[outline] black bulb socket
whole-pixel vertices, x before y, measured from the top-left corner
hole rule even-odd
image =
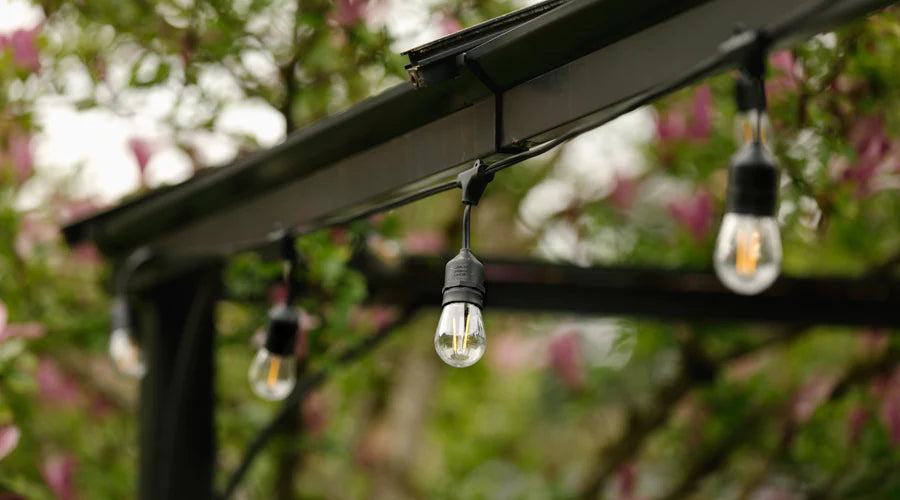
[[[442,306],[458,302],[466,302],[483,309],[485,292],[484,279],[484,266],[472,253],[470,249],[465,248],[460,250],[459,254],[446,263]]]
[[[735,86],[735,97],[737,104],[738,111],[741,113],[746,113],[753,110],[765,110],[767,104],[765,90],[762,81],[749,75],[746,71],[741,71],[736,79]]]
[[[299,328],[299,319],[295,309],[285,304],[278,304],[269,311],[269,323],[264,348],[273,354],[281,356],[292,356],[295,351],[295,346],[297,335]]]
[[[726,208],[726,212],[769,217],[774,216],[777,202],[779,175],[774,158],[760,141],[752,141],[741,148],[732,158],[729,169]]]

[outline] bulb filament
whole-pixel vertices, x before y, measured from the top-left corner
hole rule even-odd
[[[737,235],[736,260],[736,269],[739,274],[746,276],[750,276],[755,274],[760,254],[760,233],[756,230],[749,231],[745,229],[740,229]]]
[[[276,385],[280,364],[280,356],[273,356],[269,368],[267,379],[267,387],[272,388]]]
[[[452,317],[453,339],[452,341],[453,345],[453,349],[454,353],[459,354],[464,353],[467,349],[467,342],[468,338],[470,314],[467,314],[466,316],[464,328],[464,334],[462,337],[461,349],[458,339],[458,331],[457,326],[456,317]]]

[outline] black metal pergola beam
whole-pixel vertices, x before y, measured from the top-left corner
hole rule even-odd
[[[724,288],[713,272],[657,268],[591,267],[521,261],[483,259],[488,290],[485,305],[489,310],[536,311],[611,316],[629,316],[693,322],[728,322],[837,325],[879,327],[896,327],[900,322],[900,282],[884,276],[850,278],[828,277],[781,277],[766,294],[751,296],[738,295]],[[406,258],[399,266],[390,267],[368,260],[358,266],[367,278],[373,300],[405,304],[413,297],[425,304],[440,305],[443,271],[447,258]]]
[[[557,137],[576,127],[595,127],[664,93],[738,63],[727,58],[689,81],[682,78],[719,52],[719,47],[739,24],[747,29],[777,26],[811,4],[809,0],[578,0],[556,3],[535,17],[523,16],[523,23],[504,26],[497,35],[471,47],[457,41],[466,54],[447,54],[462,65],[458,76],[417,89],[405,83],[291,135],[280,145],[199,176],[180,185],[162,189],[65,228],[69,242],[91,240],[107,255],[120,256],[147,244],[169,253],[227,254],[261,244],[274,229],[292,228],[304,232],[323,227],[348,214],[359,212],[452,173],[477,158],[497,158],[512,150]],[[781,34],[786,40],[805,35],[894,2],[883,0],[845,0],[833,2],[802,18]]]

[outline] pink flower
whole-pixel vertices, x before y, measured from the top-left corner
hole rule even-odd
[[[19,229],[14,243],[14,247],[17,253],[21,258],[25,259],[29,258],[37,247],[45,245],[55,240],[59,235],[57,227],[44,219],[32,214],[27,214],[21,219]]]
[[[854,445],[858,444],[860,438],[865,425],[868,421],[870,416],[869,412],[866,408],[859,406],[852,411],[847,420],[848,434],[850,443]]]
[[[364,19],[367,12],[367,0],[338,0],[336,3],[336,9],[333,14],[331,20],[332,24],[336,24],[343,27],[349,27],[354,25]]]
[[[664,143],[671,141],[680,139],[685,136],[687,129],[687,120],[685,114],[679,110],[673,109],[663,112],[659,112],[656,117],[656,133],[659,140]]]
[[[40,70],[40,62],[37,41],[37,35],[41,25],[28,30],[22,29],[15,30],[8,40],[8,45],[11,50],[13,59],[17,66],[31,72],[36,72]]]
[[[428,230],[409,232],[405,237],[402,244],[405,252],[409,254],[436,254],[446,251],[448,247],[448,243],[444,234],[440,231]]]
[[[41,467],[41,471],[43,478],[57,498],[61,500],[72,500],[76,499],[74,478],[77,468],[77,463],[74,457],[70,454],[65,454],[51,457],[45,460]]]
[[[693,100],[691,104],[691,123],[687,132],[690,138],[700,140],[704,140],[708,138],[712,131],[712,94],[709,85],[700,85],[695,91]]]
[[[459,19],[452,14],[447,12],[443,12],[439,14],[439,22],[440,30],[444,36],[460,31],[463,27]]]
[[[637,498],[635,495],[635,488],[637,480],[636,468],[633,462],[629,462],[620,467],[617,472],[618,498],[622,500],[633,500]]]
[[[856,164],[843,170],[840,176],[842,180],[855,182],[860,195],[869,194],[872,190],[872,181],[878,172],[883,166],[891,151],[893,146],[886,135],[884,129],[884,116],[880,114],[874,117],[861,118],[853,123],[848,136],[848,140],[858,155]]]
[[[539,360],[535,359],[540,350],[535,340],[515,333],[505,332],[492,336],[491,347],[486,353],[488,361],[495,370],[501,373],[512,373],[524,370],[537,365]]]
[[[817,408],[822,404],[831,393],[837,380],[836,377],[828,375],[816,375],[811,378],[799,388],[793,399],[792,410],[792,414],[795,420],[800,423],[804,423],[808,421]]]
[[[7,456],[16,448],[21,436],[20,430],[14,425],[8,425],[4,426],[0,426],[0,460]]]
[[[100,253],[96,246],[89,242],[83,242],[75,245],[71,250],[73,257],[79,262],[86,264],[98,264],[102,262],[102,258]]]
[[[47,358],[42,358],[38,363],[37,380],[41,395],[49,401],[54,403],[65,404],[70,404],[77,401],[80,392],[77,384],[66,376],[57,366],[54,362]]]
[[[45,329],[43,325],[35,322],[26,322],[24,323],[15,323],[7,324],[5,328],[0,329],[0,344],[2,344],[5,340],[15,338],[31,339],[40,338],[45,335]]]
[[[626,211],[631,207],[636,197],[639,181],[635,179],[623,176],[617,172],[615,175],[613,188],[609,196],[609,200],[614,207],[621,211]]]
[[[790,50],[781,50],[772,53],[769,57],[769,64],[774,68],[778,69],[787,74],[793,74],[794,63],[795,63],[793,55]]]
[[[886,384],[884,390],[880,415],[883,424],[888,431],[892,444],[896,446],[900,445],[900,369],[897,369]]]
[[[700,189],[693,197],[671,201],[668,205],[668,210],[671,216],[686,229],[687,229],[698,243],[704,241],[709,233],[712,224],[713,210],[711,195],[705,190]]]
[[[580,336],[577,331],[570,330],[555,337],[549,345],[549,366],[569,390],[578,390],[582,388],[585,382],[585,375],[582,369],[581,342]]]
[[[145,170],[154,152],[151,143],[143,139],[137,138],[131,138],[128,142],[128,146],[136,160],[140,175],[142,186],[145,181]]]
[[[314,391],[305,398],[303,406],[303,421],[305,427],[312,436],[319,435],[324,431],[327,424],[327,403],[322,391]]]
[[[30,178],[33,171],[33,156],[30,136],[21,133],[13,132],[9,138],[9,152],[19,184]]]
[[[63,223],[67,223],[87,217],[94,214],[104,207],[96,202],[96,201],[90,198],[85,198],[72,200],[59,197],[56,199],[57,207],[57,218]]]

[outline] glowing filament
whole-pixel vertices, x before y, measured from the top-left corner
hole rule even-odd
[[[468,313],[466,316],[465,326],[465,330],[463,340],[463,350],[464,352],[467,348],[467,343],[469,328],[469,322],[470,316]]]
[[[760,234],[758,230],[749,231],[745,229],[740,229],[737,234],[736,261],[736,269],[739,274],[747,276],[755,274],[760,254]]]
[[[268,373],[267,382],[268,387],[271,388],[276,384],[279,369],[280,365],[280,356],[273,356],[271,362]]]

